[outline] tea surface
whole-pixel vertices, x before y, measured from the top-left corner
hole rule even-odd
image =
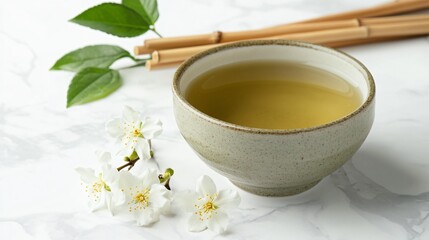
[[[336,75],[321,69],[301,64],[281,61],[251,61],[224,65],[207,72],[194,79],[185,93],[185,97],[190,104],[206,114],[221,120],[243,126],[268,129],[296,129],[312,127],[325,124],[341,118],[356,110],[362,103],[361,95],[357,89],[345,80]]]

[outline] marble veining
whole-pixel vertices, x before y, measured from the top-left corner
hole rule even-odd
[[[124,86],[105,100],[65,110],[66,90],[72,75],[65,72],[49,72],[50,65],[65,52],[90,44],[107,43],[117,44],[129,49],[141,42],[141,38],[121,39],[66,22],[81,11],[101,1],[76,0],[72,2],[48,0],[41,2],[24,0],[0,2],[0,235],[5,239],[134,239],[261,239],[372,240],[429,239],[429,165],[428,161],[429,111],[426,106],[429,102],[429,67],[429,44],[428,37],[342,49],[363,62],[373,74],[377,85],[377,98],[376,117],[372,130],[365,143],[352,159],[309,191],[296,196],[280,198],[264,198],[240,191],[243,201],[239,208],[232,212],[230,228],[225,234],[215,236],[212,232],[190,233],[186,230],[186,216],[181,214],[165,217],[149,228],[136,227],[126,216],[110,217],[106,212],[90,213],[86,210],[85,197],[74,169],[78,166],[95,166],[94,150],[104,147],[109,149],[111,142],[104,130],[104,121],[120,114],[122,107],[126,104],[160,118],[164,124],[164,133],[153,143],[159,168],[172,167],[176,172],[172,185],[173,189],[180,190],[194,187],[196,178],[203,174],[211,175],[220,188],[235,188],[232,184],[202,163],[181,137],[173,117],[170,85],[175,69],[148,72],[142,68],[123,70]],[[250,29],[278,24],[344,10],[374,5],[383,1],[297,0],[289,1],[237,0],[205,1],[189,0],[172,1],[158,0],[161,14],[157,29],[166,36],[224,30]],[[56,10],[47,14],[47,8]]]

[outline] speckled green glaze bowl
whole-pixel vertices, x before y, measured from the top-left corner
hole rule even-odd
[[[192,57],[180,66],[174,77],[173,90],[174,111],[177,123],[181,133],[185,139],[203,161],[216,171],[225,176],[234,184],[244,190],[255,194],[267,196],[284,196],[300,193],[314,186],[323,178],[337,169],[350,159],[363,143],[369,132],[373,122],[375,105],[375,85],[371,75],[365,66],[351,56],[336,50],[317,45],[302,42],[282,40],[262,40],[241,42],[225,45],[207,50]],[[362,104],[357,110],[342,118],[330,123],[310,128],[287,130],[275,130],[251,128],[225,122],[207,115],[190,105],[184,97],[185,92],[190,83],[199,75],[209,70],[223,65],[248,60],[279,60],[292,61],[317,67],[331,72],[338,75],[360,90],[362,97]]]

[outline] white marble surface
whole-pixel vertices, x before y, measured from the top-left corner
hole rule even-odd
[[[10,1],[1,0],[0,5],[0,233],[2,239],[216,239],[367,239],[412,239],[429,240],[429,234],[429,39],[425,37],[395,42],[348,48],[343,49],[363,62],[373,72],[377,85],[377,101],[376,120],[368,139],[356,155],[345,166],[326,178],[312,190],[294,197],[276,198],[259,197],[240,191],[243,200],[240,208],[233,212],[229,232],[220,236],[210,232],[188,233],[186,229],[186,216],[179,214],[173,217],[165,217],[150,228],[137,227],[129,220],[113,218],[104,213],[88,213],[78,177],[73,170],[76,166],[95,166],[93,151],[101,147],[109,147],[111,140],[103,130],[105,120],[120,114],[122,107],[127,104],[163,120],[165,128],[163,135],[153,143],[161,168],[172,167],[176,170],[172,187],[177,190],[193,187],[195,179],[202,174],[210,175],[220,187],[234,188],[226,179],[212,171],[200,161],[180,136],[173,117],[170,87],[174,69],[150,72],[142,68],[121,71],[124,77],[124,86],[107,99],[79,107],[65,108],[66,91],[72,74],[65,72],[48,72],[56,59],[66,52],[88,44],[115,43],[129,49],[141,42],[143,38],[121,39],[66,22],[70,18],[99,1],[78,0]],[[256,1],[234,0],[211,1],[207,0],[159,0],[161,15],[157,29],[166,36],[224,30],[256,28],[379,3],[380,1],[325,0]]]

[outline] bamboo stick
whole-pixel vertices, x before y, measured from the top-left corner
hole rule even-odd
[[[345,28],[329,30],[318,31],[302,33],[292,34],[281,35],[273,37],[267,38],[260,38],[263,39],[278,39],[299,40],[303,40],[309,42],[318,44],[321,43],[337,41],[343,41],[355,39],[360,39],[368,37],[368,31],[367,27],[354,27],[350,28]]]
[[[344,47],[351,46],[368,44],[375,43],[400,40],[411,38],[408,36],[406,37],[394,37],[376,38],[364,39],[350,40],[334,42],[330,42],[322,44],[323,45],[329,47]],[[146,68],[150,71],[159,69],[176,67],[182,63],[182,61],[173,62],[169,63],[156,63],[150,60],[146,62]]]
[[[145,65],[146,69],[150,70],[148,71],[154,70],[161,69],[165,68],[174,67],[181,64],[180,63],[183,61],[167,63],[155,63],[151,60],[147,60]]]
[[[359,19],[361,25],[372,25],[381,24],[398,23],[402,23],[423,20],[421,21],[429,20],[429,14],[418,14],[414,15],[410,15],[396,16],[387,17],[367,18],[363,18]],[[411,1],[409,0],[404,0],[407,1]]]
[[[372,17],[383,16],[387,16],[397,14],[401,14],[410,12],[424,9],[429,8],[429,0],[411,0],[403,1],[399,1],[391,2],[376,6],[342,13],[334,14],[326,16],[303,21],[300,23],[311,23],[325,21],[329,21],[345,19],[359,18]]]
[[[151,49],[148,48],[144,45],[140,46],[135,46],[134,49],[134,55],[140,55],[149,54],[153,52],[155,50]]]
[[[204,34],[189,36],[184,36],[164,38],[149,39],[144,41],[144,46],[148,49],[164,49],[175,48],[178,46],[194,46],[208,44],[214,44],[219,42],[222,34],[221,32],[215,32],[208,34]]]
[[[387,37],[396,37],[416,35],[429,34],[429,20],[424,21],[412,21],[403,23],[379,24],[357,27],[317,31],[305,33],[289,34],[267,38],[261,38],[264,39],[283,39],[298,40],[321,44],[329,42],[337,42],[349,40],[354,40],[370,38]],[[152,55],[152,61],[156,63],[165,63],[182,61],[197,53],[210,48],[222,45],[223,44],[213,44],[211,45],[204,45],[200,46],[174,49],[170,49],[155,51]]]
[[[331,41],[342,41],[354,39],[359,38],[366,38],[368,34],[368,31],[366,27],[354,27],[350,28],[346,28],[330,30],[326,30],[304,33],[290,34],[267,38],[259,38],[262,39],[281,39],[298,40],[302,40],[315,43],[321,43]],[[216,44],[174,49],[159,50],[152,52],[152,63],[160,63],[175,62],[182,61],[193,55],[197,53],[208,49],[214,47],[221,46],[227,43],[222,43],[220,44]]]
[[[232,32],[216,32],[212,34],[206,34],[191,36],[175,37],[167,38],[151,39],[145,40],[144,45],[146,49],[156,49],[158,50],[201,45],[212,44],[242,40],[253,38],[259,38],[283,34],[304,32],[311,31],[330,29],[350,27],[359,26],[359,23],[357,19],[351,19],[349,20],[344,20],[332,22],[327,22],[307,24],[302,24],[284,25],[263,29],[246,31]]]
[[[152,62],[158,64],[156,63],[160,63],[177,62],[182,61],[199,52],[206,50],[210,48],[219,46],[224,44],[214,44],[210,45],[206,45],[191,47],[172,49],[161,50],[157,50],[152,53]]]
[[[313,19],[293,24],[285,24],[273,27],[256,30],[233,32],[216,32],[208,34],[174,37],[155,39],[149,39],[144,42],[145,47],[136,50],[136,53],[145,54],[155,50],[167,49],[221,43],[249,39],[266,37],[284,34],[304,32],[348,27],[355,26],[358,18],[369,17],[383,16],[408,12],[429,8],[429,0],[402,0],[400,1],[392,2],[369,8],[351,11],[344,13],[331,15]],[[393,21],[396,19],[387,19],[385,20],[368,20],[371,21]],[[342,22],[338,21],[346,20]],[[329,20],[330,22],[325,22]]]
[[[406,37],[394,37],[370,38],[362,39],[350,40],[342,41],[330,42],[322,44],[323,45],[325,46],[334,48],[351,46],[368,44],[375,43],[392,41],[399,40],[407,39],[411,38],[408,36],[404,36]]]
[[[369,25],[369,37],[380,37],[403,36],[412,35],[429,34],[429,20],[424,21],[409,22],[401,23],[386,24],[374,25]]]
[[[316,23],[310,24],[299,24],[285,25],[268,28],[260,30],[249,31],[235,32],[228,32],[222,33],[221,42],[229,42],[247,39],[253,39],[286,34],[306,32],[313,31],[333,29],[342,28],[353,27],[357,27],[361,23],[356,19],[352,19],[348,20],[343,20],[327,22]]]

